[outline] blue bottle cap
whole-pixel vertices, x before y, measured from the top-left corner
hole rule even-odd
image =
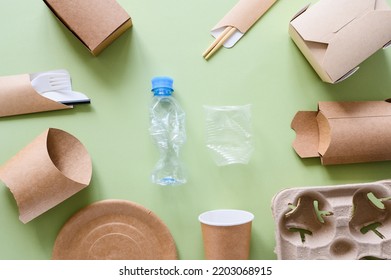
[[[170,90],[173,91],[173,79],[169,77],[163,76],[159,77],[154,77],[152,80],[152,91],[158,88],[165,88]]]

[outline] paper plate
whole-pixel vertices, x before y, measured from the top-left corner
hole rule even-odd
[[[92,204],[84,208],[70,218],[60,231],[55,242],[52,257],[53,259],[82,260],[138,260],[177,259],[177,253],[175,243],[171,234],[165,224],[153,213],[142,206],[129,201],[121,200],[104,200]]]

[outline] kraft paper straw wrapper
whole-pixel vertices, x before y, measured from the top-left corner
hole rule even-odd
[[[205,258],[209,260],[245,260],[249,258],[250,249],[251,231],[252,221],[255,216],[251,213],[241,210],[222,209],[205,212],[198,217],[201,224],[202,233],[205,253]]]
[[[17,203],[19,209],[20,219],[25,224],[60,203],[86,187],[90,182],[92,174],[92,166],[90,157],[87,151],[80,141],[73,136],[64,131],[57,129],[49,128],[7,162],[0,169],[0,178],[11,191]]]
[[[293,147],[299,156],[303,158],[316,157],[320,157],[323,165],[368,162],[391,160],[391,103],[387,101],[364,101],[362,102],[319,102],[318,107],[318,111],[301,111],[297,113],[292,121],[291,127],[296,133],[296,138],[293,143]]]
[[[114,199],[96,202],[84,208],[71,217],[63,227],[57,237],[54,246],[52,258],[59,260],[84,260],[88,259],[93,260],[117,260],[121,259],[126,260],[152,260],[156,259],[165,260],[170,260],[177,259],[177,253],[175,243],[167,227],[154,213],[142,206],[130,201]]]
[[[41,112],[74,108],[71,106],[67,106],[42,96],[32,88],[29,74],[21,74],[23,75],[5,76],[0,78],[0,117],[4,117],[9,116]]]

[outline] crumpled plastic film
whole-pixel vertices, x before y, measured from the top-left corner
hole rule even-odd
[[[253,141],[251,117],[251,105],[236,106],[204,106],[206,117],[206,145],[210,152],[215,163],[219,166],[234,164],[246,164],[249,162],[254,150]]]

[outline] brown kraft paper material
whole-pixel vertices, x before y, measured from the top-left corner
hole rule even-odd
[[[275,0],[240,0],[216,25],[212,30],[214,30],[222,27],[231,26],[237,28],[242,34],[246,33],[255,22],[277,1]]]
[[[114,0],[69,0],[65,1],[61,0],[43,0],[46,4],[63,24],[84,44],[93,55],[97,55],[110,44],[132,26],[132,22],[130,17],[126,11]]]
[[[1,167],[0,168],[0,178],[13,194],[19,208],[20,220],[24,223],[28,222],[45,212],[86,187],[90,182],[92,174],[92,166],[90,157],[84,146],[73,136],[59,129],[50,128],[40,135]]]
[[[5,76],[0,78],[0,117],[3,117],[24,114],[56,110],[69,109],[73,106],[67,106],[44,97],[34,90],[31,83],[29,74],[21,74],[23,75]]]
[[[323,165],[355,163],[391,160],[391,103],[384,101],[367,101],[363,102],[319,102],[318,108],[318,112],[305,112],[301,111],[297,113],[292,121],[291,128],[295,131],[297,136],[293,143],[293,147],[299,156],[303,158],[316,157],[320,157]]]
[[[391,40],[391,10],[386,0],[321,0],[314,4],[304,9],[294,16],[289,25],[289,33],[292,39],[322,80],[329,83],[336,83],[345,79],[354,73],[358,69],[358,65],[377,51],[387,45]]]
[[[246,260],[249,258],[251,234],[252,221],[244,224],[229,226],[217,226],[201,223],[202,234],[203,238],[205,254],[205,258],[209,260]]]
[[[85,207],[70,218],[63,227],[59,233],[56,239],[53,250],[52,259],[59,260],[127,260],[172,260],[177,259],[177,253],[174,240],[166,225],[154,213],[142,206],[130,201],[113,199],[96,202]]]

